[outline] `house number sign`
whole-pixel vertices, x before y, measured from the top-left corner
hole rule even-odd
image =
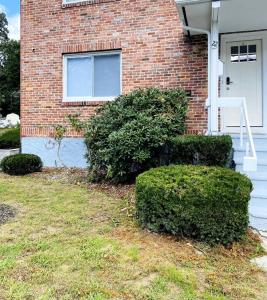
[[[212,43],[212,47],[213,49],[217,49],[218,47],[219,42],[217,41],[213,41]]]

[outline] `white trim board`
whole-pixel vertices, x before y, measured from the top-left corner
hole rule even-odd
[[[255,32],[243,32],[239,33],[221,34],[221,41],[220,46],[221,56],[220,58],[224,63],[226,59],[226,44],[229,42],[241,41],[246,40],[246,41],[253,40],[262,40],[262,77],[263,99],[263,127],[253,127],[252,129],[253,133],[259,134],[263,134],[267,133],[267,31],[257,31]],[[220,87],[221,92],[225,88],[225,84],[224,80],[221,80]]]

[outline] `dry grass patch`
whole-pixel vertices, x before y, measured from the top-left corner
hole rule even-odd
[[[243,243],[235,244],[229,249],[218,247],[212,249],[205,245],[171,237],[158,235],[139,229],[135,222],[133,200],[133,187],[115,187],[103,185],[86,185],[83,174],[71,170],[68,177],[63,171],[57,172],[49,170],[42,174],[15,178],[0,174],[0,202],[15,207],[17,212],[16,218],[1,226],[0,247],[0,299],[138,299],[259,299],[265,299],[267,279],[255,266],[249,263],[249,259],[263,252],[257,239],[251,232]]]

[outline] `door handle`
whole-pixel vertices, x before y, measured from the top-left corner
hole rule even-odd
[[[233,83],[230,78],[231,77],[227,77],[226,80],[226,84],[229,85],[233,84]]]

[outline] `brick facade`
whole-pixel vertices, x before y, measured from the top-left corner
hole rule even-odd
[[[174,0],[90,0],[80,3],[63,5],[61,0],[21,0],[21,19],[22,23],[21,34],[21,66],[21,105],[22,137],[49,136],[54,124],[62,124],[68,114],[79,113],[83,119],[90,117],[101,102],[69,103],[63,103],[62,81],[63,65],[62,55],[66,53],[74,53],[103,50],[121,49],[122,55],[122,91],[126,93],[136,88],[143,87],[157,86],[162,88],[181,87],[191,91],[190,108],[188,115],[188,131],[201,133],[207,128],[207,117],[204,105],[207,94],[207,50],[206,39],[198,36],[189,42],[183,34]],[[77,136],[70,129],[68,136]]]

